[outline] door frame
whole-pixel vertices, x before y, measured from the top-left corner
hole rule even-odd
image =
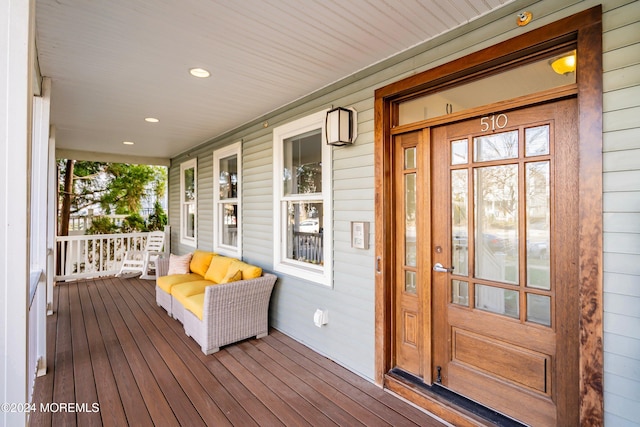
[[[576,46],[578,51],[576,85],[566,90],[565,96],[576,95],[578,103],[579,175],[578,279],[580,300],[579,363],[580,417],[581,425],[599,425],[604,420],[603,393],[603,318],[602,176],[602,6],[596,6],[451,62],[409,77],[376,90],[375,95],[375,226],[376,285],[375,296],[375,380],[378,385],[388,388],[446,420],[465,425],[473,424],[472,419],[451,405],[408,384],[390,378],[387,374],[393,367],[393,308],[394,246],[393,225],[395,208],[392,195],[393,157],[393,135],[398,130],[395,104],[401,99],[446,85],[464,83],[505,67],[512,66],[524,58],[542,50],[569,44]],[[474,112],[464,112],[401,127],[407,131],[472,116]],[[529,97],[525,101],[530,104],[564,96],[556,91]],[[519,106],[524,100],[517,100]]]

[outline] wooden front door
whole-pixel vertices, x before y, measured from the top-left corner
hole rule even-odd
[[[571,99],[537,106],[487,114],[481,117],[395,136],[396,229],[399,233],[396,246],[397,262],[403,266],[396,269],[396,313],[395,366],[420,378],[428,385],[443,387],[527,424],[545,426],[578,424],[578,354],[579,314],[577,233],[578,225],[576,100]]]

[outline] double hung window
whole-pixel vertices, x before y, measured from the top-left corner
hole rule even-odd
[[[239,142],[215,151],[213,155],[214,175],[214,231],[213,238],[215,251],[230,256],[241,258],[241,206],[241,146]]]
[[[274,270],[330,286],[331,280],[332,253],[331,248],[332,237],[331,198],[331,147],[326,144],[323,131],[325,112],[320,112],[274,129]]]
[[[195,247],[197,246],[197,159],[192,159],[181,164],[180,169],[180,239],[181,243]]]

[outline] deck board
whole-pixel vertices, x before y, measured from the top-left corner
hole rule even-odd
[[[386,426],[440,426],[444,424],[276,330],[271,330],[270,335],[260,340],[252,339],[225,347],[213,355],[204,355],[195,341],[185,335],[181,324],[155,305],[154,282],[137,279],[104,278],[57,284],[54,289],[54,314],[47,319],[48,374],[35,380],[34,399],[35,406],[74,402],[90,409],[96,402],[100,411],[37,411],[31,415],[30,426],[154,426],[219,426],[230,425],[309,426],[313,425]]]
[[[114,392],[117,396],[107,396],[113,400],[120,400],[125,417],[125,423],[144,427],[153,426],[152,420],[131,368],[122,348],[118,343],[118,338],[115,330],[106,311],[105,305],[96,286],[90,286],[88,290],[96,314],[96,318],[100,331],[96,339],[103,342],[112,371],[117,388]],[[106,420],[103,424],[108,425]]]

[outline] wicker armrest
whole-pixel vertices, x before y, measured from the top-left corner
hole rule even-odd
[[[268,328],[268,311],[271,294],[277,277],[269,272],[258,278],[206,287],[202,321],[209,347],[219,347],[252,336],[266,335]]]

